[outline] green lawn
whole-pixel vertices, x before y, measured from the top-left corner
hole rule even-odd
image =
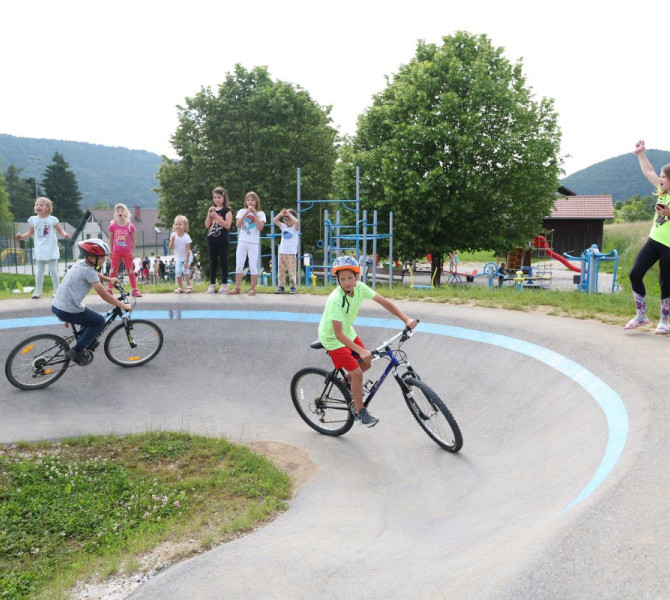
[[[286,509],[292,490],[292,481],[269,460],[227,440],[167,432],[152,432],[126,436],[94,436],[33,444],[23,443],[0,449],[0,598],[15,600],[66,598],[65,593],[76,581],[97,575],[98,580],[116,573],[131,573],[139,566],[138,557],[158,544],[168,542],[177,547],[187,541],[192,541],[176,558],[202,551],[247,532]]]

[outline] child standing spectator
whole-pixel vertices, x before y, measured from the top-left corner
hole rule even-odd
[[[178,214],[174,219],[173,228],[170,238],[169,247],[174,249],[175,259],[175,274],[177,285],[176,293],[184,293],[182,275],[185,280],[186,284],[186,293],[192,293],[192,288],[190,278],[191,248],[191,239],[188,233],[189,229],[189,223],[187,217]]]
[[[231,293],[240,294],[245,261],[248,259],[251,283],[251,287],[248,293],[251,297],[256,294],[255,288],[257,284],[258,264],[260,244],[260,233],[264,226],[266,221],[265,213],[261,210],[261,202],[259,196],[251,190],[245,197],[245,207],[238,211],[236,217],[236,226],[238,230],[238,241],[236,253],[235,289]]]
[[[53,205],[50,199],[45,197],[40,197],[35,200],[34,210],[37,215],[29,217],[28,221],[30,228],[25,234],[17,233],[16,238],[22,240],[35,236],[34,256],[37,264],[35,289],[31,298],[36,299],[41,298],[45,267],[48,265],[55,295],[59,285],[58,262],[60,256],[57,239],[56,232],[66,239],[71,238],[70,234],[64,231],[57,218],[51,214],[53,210]]]
[[[212,206],[209,207],[207,216],[205,220],[205,225],[208,229],[207,240],[210,263],[210,284],[207,290],[208,293],[216,293],[216,277],[219,264],[221,265],[222,275],[222,283],[219,289],[219,293],[230,294],[228,287],[228,274],[229,232],[232,222],[232,214],[227,193],[223,187],[216,187],[212,193]]]
[[[376,425],[379,420],[367,412],[362,399],[362,384],[363,372],[371,367],[372,356],[354,330],[353,325],[363,299],[372,299],[404,322],[409,329],[415,329],[417,321],[408,317],[391,301],[378,294],[364,283],[357,280],[360,268],[357,260],[353,256],[344,255],[339,257],[333,262],[332,273],[338,279],[338,286],[329,296],[319,326],[319,339],[331,358],[335,367],[346,369],[350,380],[351,390],[356,412],[355,420],[369,427]]]
[[[128,209],[125,204],[119,203],[114,208],[114,218],[110,223],[109,228],[111,251],[111,265],[110,278],[115,278],[119,271],[119,267],[122,261],[129,278],[131,286],[131,294],[135,297],[140,297],[142,296],[137,287],[137,282],[134,270],[134,259],[136,238],[135,237],[135,227],[130,221],[130,214]],[[108,293],[112,293],[112,287],[108,285]]]
[[[280,230],[281,234],[281,239],[278,250],[278,270],[277,274],[279,283],[275,294],[283,294],[285,290],[284,286],[287,274],[289,279],[290,289],[291,294],[296,294],[296,273],[297,265],[298,233],[300,226],[295,209],[283,209],[274,217],[273,221]]]

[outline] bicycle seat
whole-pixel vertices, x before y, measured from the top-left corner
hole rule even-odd
[[[317,340],[312,343],[311,343],[310,347],[313,349],[322,349],[324,348],[320,340]]]

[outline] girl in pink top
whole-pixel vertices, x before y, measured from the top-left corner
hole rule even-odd
[[[111,253],[111,270],[109,275],[110,279],[116,277],[122,259],[129,278],[132,290],[132,296],[137,297],[141,297],[142,295],[137,288],[137,284],[134,271],[135,237],[135,226],[129,221],[130,215],[128,208],[123,204],[117,204],[114,208],[114,218],[109,225]],[[108,287],[108,291],[112,294],[112,289]]]

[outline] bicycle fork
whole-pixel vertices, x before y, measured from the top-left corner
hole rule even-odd
[[[407,385],[404,380],[405,378],[410,377],[417,379],[421,379],[419,376],[408,363],[407,368],[405,372],[401,375],[396,372],[394,376],[400,387],[405,398],[412,410],[421,420],[425,421],[429,420],[436,414],[437,410],[433,405],[433,411],[430,415],[426,415],[416,402],[414,398],[414,391],[413,387]]]
[[[137,348],[137,344],[134,339],[132,335],[132,331],[133,327],[132,322],[125,316],[121,318],[123,318],[124,326],[126,334],[130,347],[134,349]]]

